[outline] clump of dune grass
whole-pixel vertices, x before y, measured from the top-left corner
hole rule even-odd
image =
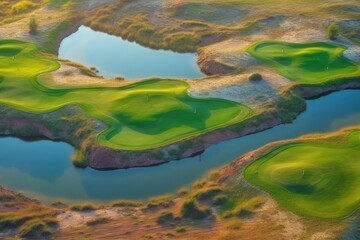
[[[176,227],[175,231],[178,233],[183,233],[187,231],[188,230],[184,227],[179,226],[177,227]]]
[[[153,197],[155,198],[150,198],[148,202],[146,208],[148,209],[159,208],[167,208],[173,205],[173,201],[174,197],[173,195],[162,195],[164,196]]]
[[[119,200],[114,202],[110,205],[113,207],[140,207],[144,205],[144,203],[140,201],[130,200]]]
[[[157,223],[162,224],[171,224],[175,219],[175,217],[173,213],[169,211],[163,211],[165,212],[161,212],[159,216],[157,218]]]
[[[233,209],[224,213],[223,216],[225,218],[229,218],[234,217],[243,218],[245,219],[253,217],[255,214],[257,209],[261,207],[264,203],[265,202],[265,198],[261,196],[257,196],[246,200],[241,200],[234,205]]]
[[[80,212],[93,211],[99,208],[100,207],[96,205],[91,203],[82,203],[84,204],[74,205],[70,207],[70,210]]]
[[[188,218],[192,219],[197,220],[203,219],[208,216],[211,215],[211,212],[209,208],[201,207],[198,202],[194,199],[187,200],[189,201],[184,202],[181,208],[181,216],[184,218]]]
[[[209,187],[207,188],[201,189],[199,190],[194,194],[196,198],[197,199],[201,201],[202,200],[213,200],[214,198],[215,197],[220,194],[223,193],[224,190],[220,187]]]
[[[178,190],[178,195],[179,197],[183,197],[187,195],[189,193],[188,189],[184,188],[182,188]]]
[[[86,222],[86,225],[90,226],[94,226],[104,224],[109,222],[110,220],[110,219],[103,217],[97,217],[99,218],[92,219]]]
[[[32,238],[34,239],[44,237],[50,237],[54,232],[58,224],[56,220],[51,218],[47,218],[49,219],[32,219],[24,223],[19,229],[19,235],[24,238]]]

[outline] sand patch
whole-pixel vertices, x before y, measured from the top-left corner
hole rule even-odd
[[[58,89],[65,88],[75,88],[98,87],[118,87],[127,85],[130,83],[123,80],[104,79],[99,77],[93,77],[82,74],[80,69],[76,67],[64,64],[61,64],[61,67],[56,71],[39,76],[38,82],[47,87],[52,88]]]

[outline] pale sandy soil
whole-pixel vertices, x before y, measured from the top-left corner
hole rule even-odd
[[[188,91],[190,96],[202,98],[210,97],[213,98],[221,98],[233,101],[247,105],[252,108],[260,108],[273,103],[279,99],[279,89],[292,83],[285,78],[271,71],[264,69],[261,73],[264,80],[254,82],[248,81],[248,74],[242,74],[227,76],[211,77],[187,82],[191,85]]]
[[[38,77],[38,82],[47,87],[52,88],[76,88],[97,87],[101,86],[112,87],[117,87],[127,85],[130,83],[122,80],[106,79],[99,77],[92,77],[82,74],[80,69],[73,66],[70,66],[65,64],[61,64],[61,67],[57,70],[53,72],[44,74]]]
[[[283,231],[282,235],[287,239],[294,239],[292,240],[300,239],[301,236],[305,233],[306,229],[303,222],[302,222],[301,218],[290,212],[279,210],[275,201],[271,199],[268,199],[268,200],[264,205],[262,210],[269,211],[273,212],[273,214],[267,214],[270,219],[270,220],[277,223],[283,227]]]
[[[68,13],[65,11],[61,11],[50,9],[46,7],[41,8],[33,12],[26,15],[21,19],[11,23],[4,25],[0,26],[0,39],[13,39],[29,41],[40,43],[45,38],[44,34],[51,28],[55,26],[59,23],[67,19]],[[29,30],[28,23],[29,25],[29,20],[32,16],[36,17],[37,21],[39,25],[39,33],[35,35],[29,34]]]
[[[139,215],[139,210],[134,208],[111,208],[107,209],[103,209],[92,211],[79,212],[73,211],[66,211],[56,217],[59,222],[59,226],[61,230],[68,228],[73,228],[71,227],[77,226],[86,225],[87,222],[101,218],[112,220],[125,217],[127,218],[134,217]]]

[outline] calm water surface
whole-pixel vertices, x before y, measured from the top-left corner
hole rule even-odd
[[[26,142],[13,138],[0,138],[0,184],[12,189],[48,202],[60,199],[73,202],[87,200],[104,202],[122,198],[133,199],[142,199],[166,193],[174,193],[181,187],[190,186],[195,180],[199,179],[212,169],[217,168],[233,160],[240,155],[270,142],[278,140],[292,138],[308,133],[332,131],[355,124],[360,124],[360,90],[348,90],[334,93],[316,100],[308,101],[308,109],[291,124],[281,125],[266,131],[236,139],[223,142],[207,149],[201,157],[190,158],[155,167],[102,172],[89,169],[84,170],[74,168],[71,164],[70,157],[72,153],[72,147],[66,144],[47,141],[31,142]]]
[[[95,66],[99,71],[99,75],[111,78],[122,76],[128,79],[133,79],[154,77],[171,78],[198,78],[204,76],[197,64],[197,55],[189,53],[182,54],[163,50],[155,50],[141,46],[139,44],[127,41],[115,36],[100,32],[97,32],[85,26],[81,26],[78,31],[63,40],[59,49],[59,57],[77,62],[87,66]]]

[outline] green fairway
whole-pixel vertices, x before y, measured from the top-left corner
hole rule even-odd
[[[360,77],[360,65],[352,62],[343,56],[343,52],[347,49],[343,46],[325,42],[303,43],[290,43],[275,41],[262,41],[256,43],[249,47],[248,52],[255,57],[261,60],[265,63],[273,67],[282,75],[290,79],[300,83],[311,84],[321,84],[330,81],[348,78]]]
[[[77,89],[49,89],[39,84],[36,79],[37,75],[44,72],[56,70],[59,66],[57,62],[41,56],[34,44],[10,40],[0,41],[0,104],[4,104],[23,111],[35,113],[42,113],[55,110],[65,105],[74,104],[81,106],[87,113],[107,124],[108,128],[97,137],[100,143],[117,149],[138,150],[159,147],[191,136],[198,135],[205,132],[239,122],[252,115],[252,110],[246,106],[222,99],[198,99],[187,96],[188,83],[182,81],[154,79],[135,83],[125,87],[113,88],[102,87]]]
[[[334,218],[345,217],[357,210],[360,206],[360,130],[343,137],[347,139],[345,143],[334,144],[314,142],[310,142],[292,143],[283,145],[263,156],[248,166],[244,171],[245,178],[253,184],[270,193],[281,205],[298,214],[302,215],[326,218]]]

